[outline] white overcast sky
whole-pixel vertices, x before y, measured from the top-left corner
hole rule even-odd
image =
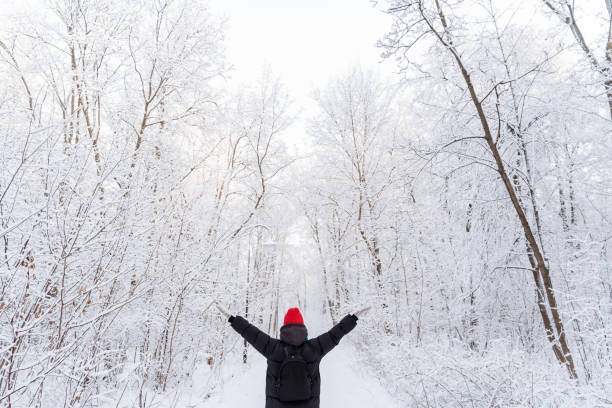
[[[369,0],[209,0],[212,13],[227,18],[225,47],[228,61],[234,68],[231,74],[234,85],[258,79],[264,66],[281,79],[287,88],[298,116],[287,132],[286,142],[290,150],[299,155],[307,154],[311,147],[305,129],[305,121],[312,112],[313,103],[310,97],[313,89],[324,87],[330,79],[346,72],[358,63],[365,69],[373,68],[385,75],[392,75],[395,69],[394,61],[386,60],[382,63],[381,51],[376,44],[391,26],[391,18],[375,8]]]
[[[389,17],[373,7],[370,0],[210,0],[212,12],[227,18],[226,47],[228,60],[234,66],[233,77],[239,81],[257,78],[265,65],[287,85],[295,100],[306,98],[312,88],[324,86],[330,77],[343,73],[356,63],[366,67],[379,66],[381,50],[376,47],[376,43],[390,27],[391,22]],[[387,62],[382,70],[392,72],[391,61]]]

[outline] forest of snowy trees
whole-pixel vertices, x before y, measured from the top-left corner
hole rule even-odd
[[[352,336],[359,363],[373,371],[402,407],[605,407],[612,403],[612,0],[381,0],[371,5],[393,19],[378,46],[386,61],[402,74],[398,82],[370,67],[356,66],[344,73],[331,73],[328,85],[312,91],[312,109],[304,116],[272,66],[251,83],[230,87],[231,65],[224,52],[224,21],[200,0],[35,0],[32,7],[0,23],[0,407],[181,407],[180,392],[195,389],[204,408],[208,398],[222,389],[228,372],[250,362],[255,350],[245,346],[215,307],[215,300],[277,337],[286,307],[299,306],[331,325],[348,313],[372,305]],[[289,147],[297,119],[306,123],[302,150]]]

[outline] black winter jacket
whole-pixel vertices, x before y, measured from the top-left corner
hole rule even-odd
[[[284,341],[272,338],[251,324],[241,316],[230,317],[231,326],[248,342],[267,359],[266,386],[266,403],[265,408],[319,408],[320,384],[319,364],[322,358],[338,344],[341,338],[356,326],[357,317],[353,315],[348,315],[329,331],[313,339],[304,341],[298,348],[302,348],[301,353],[308,366],[312,380],[312,397],[309,401],[289,402],[281,402],[278,397],[275,385],[280,373],[280,366],[285,357],[284,348],[288,346]]]

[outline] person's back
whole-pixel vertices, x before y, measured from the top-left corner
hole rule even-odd
[[[348,315],[329,331],[309,341],[307,330],[300,312],[297,308],[291,308],[285,316],[284,323],[280,330],[280,339],[273,339],[239,316],[231,316],[229,320],[233,328],[267,359],[266,386],[266,408],[319,408],[320,384],[319,364],[323,356],[336,346],[342,337],[354,328],[358,319],[356,315]]]

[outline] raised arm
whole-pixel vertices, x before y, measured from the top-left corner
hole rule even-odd
[[[279,341],[272,338],[248,322],[247,320],[240,316],[230,316],[228,320],[231,324],[231,327],[237,332],[250,344],[259,352],[268,359]]]
[[[343,318],[340,322],[327,332],[311,340],[310,343],[319,349],[322,357],[330,351],[337,345],[344,335],[348,334],[356,326],[358,318],[354,315],[349,314]]]

